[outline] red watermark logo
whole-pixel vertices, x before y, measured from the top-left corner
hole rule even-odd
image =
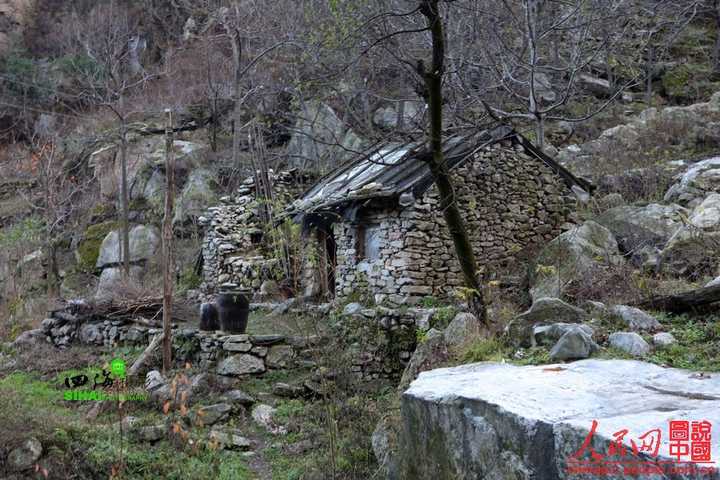
[[[567,474],[572,475],[593,475],[597,476],[624,475],[631,476],[654,475],[684,475],[715,474],[717,470],[711,457],[712,425],[708,420],[693,421],[681,420],[670,420],[668,427],[668,455],[663,458],[658,458],[662,439],[662,430],[658,428],[650,430],[634,438],[626,428],[613,433],[613,439],[604,453],[597,452],[592,445],[598,426],[597,420],[593,420],[591,428],[582,445],[567,461]]]

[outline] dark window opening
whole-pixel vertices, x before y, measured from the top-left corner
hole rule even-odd
[[[263,232],[257,231],[255,232],[251,232],[250,235],[250,240],[253,245],[257,245],[261,243],[263,239]]]
[[[376,224],[370,224],[368,225],[357,225],[355,229],[355,242],[356,260],[358,261],[367,260],[372,261],[376,260],[380,257],[381,243],[379,235],[380,235],[380,227]]]

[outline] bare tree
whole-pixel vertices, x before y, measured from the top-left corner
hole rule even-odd
[[[140,66],[137,50],[140,43],[138,25],[131,19],[127,10],[112,0],[109,3],[98,5],[88,14],[87,23],[76,21],[72,39],[72,46],[82,54],[82,61],[77,60],[69,62],[80,85],[83,98],[92,104],[102,106],[111,111],[117,121],[116,138],[119,145],[120,177],[121,237],[120,250],[124,276],[128,277],[130,268],[129,235],[128,165],[127,158],[129,118],[136,112],[126,104],[129,94],[145,84],[152,76]]]
[[[38,183],[39,195],[24,197],[43,220],[43,252],[45,256],[47,288],[48,299],[54,299],[60,294],[60,272],[58,260],[58,251],[61,245],[72,233],[72,229],[68,228],[73,214],[82,208],[80,198],[89,186],[89,181],[81,172],[69,171],[63,166],[65,160],[58,136],[46,137],[36,136],[31,143],[31,159],[32,171]]]

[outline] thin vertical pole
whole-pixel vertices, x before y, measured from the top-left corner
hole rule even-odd
[[[166,148],[166,184],[162,238],[163,286],[163,372],[167,372],[171,367],[172,354],[171,350],[172,340],[171,329],[173,288],[174,280],[173,273],[174,269],[173,248],[173,228],[172,224],[174,205],[175,162],[173,146],[172,111],[166,108],[166,126],[165,130]]]

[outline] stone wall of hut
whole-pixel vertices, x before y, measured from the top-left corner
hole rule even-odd
[[[389,208],[362,213],[355,224],[339,223],[334,226],[337,248],[336,291],[339,297],[350,297],[364,291],[374,296],[377,303],[394,305],[415,303],[425,296],[447,298],[464,282],[442,214],[438,209],[439,197],[436,187],[432,187],[424,196],[408,207]],[[487,278],[506,269],[521,252],[538,247],[561,233],[561,227],[575,208],[575,197],[560,177],[540,160],[525,153],[522,147],[498,144],[478,152],[474,160],[453,171],[457,198],[472,240],[478,264]]]
[[[203,262],[201,290],[205,294],[215,294],[219,286],[225,283],[234,283],[241,287],[253,289],[257,292],[265,281],[281,282],[285,277],[280,258],[273,245],[273,234],[277,234],[280,230],[271,231],[263,217],[263,204],[257,198],[254,177],[248,177],[232,196],[222,197],[220,205],[209,208],[206,214],[199,219],[205,230],[202,251]],[[287,205],[296,199],[308,185],[308,179],[300,178],[296,172],[281,172],[275,173],[271,171],[269,176],[272,185],[273,197],[270,207],[276,216],[283,211]]]

